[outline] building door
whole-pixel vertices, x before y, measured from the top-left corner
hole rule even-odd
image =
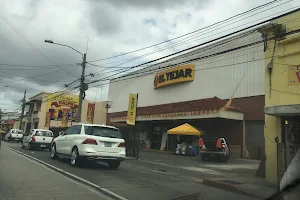
[[[298,118],[291,118],[286,120],[285,121],[284,138],[285,152],[285,156],[286,168],[288,167],[295,155],[300,147],[300,119]]]

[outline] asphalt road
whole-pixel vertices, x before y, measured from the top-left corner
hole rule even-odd
[[[152,199],[169,199],[188,196],[187,195],[198,193],[199,195],[199,199],[211,200],[220,199],[229,199],[233,200],[238,199],[243,199],[247,200],[252,198],[245,196],[230,192],[207,186],[192,180],[190,180],[179,174],[172,174],[156,171],[152,171],[151,168],[141,167],[136,167],[129,162],[131,161],[125,160],[117,170],[111,170],[104,164],[100,164],[82,167],[82,168],[71,167],[68,160],[51,160],[48,151],[39,151],[41,150],[30,151],[26,149],[21,149],[21,144],[3,142],[3,144],[17,150],[43,161],[56,167],[80,177],[111,191],[127,199],[141,199],[145,200]],[[18,164],[19,168],[24,165]]]
[[[77,200],[87,199],[92,200],[98,200],[111,199],[89,187],[78,183],[45,167],[26,158],[12,151],[2,147],[0,151],[0,200],[35,200],[39,199],[46,200],[64,200],[68,199]]]

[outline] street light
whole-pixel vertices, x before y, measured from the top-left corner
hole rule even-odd
[[[57,45],[67,47],[75,51],[80,54],[81,54],[83,60],[82,65],[82,71],[80,85],[79,103],[78,114],[77,118],[77,122],[80,122],[81,120],[82,105],[83,97],[83,93],[87,90],[87,86],[84,82],[85,78],[85,74],[86,58],[86,53],[83,54],[79,51],[68,45],[57,43],[53,42],[53,40],[45,40],[45,43],[48,43]]]
[[[19,129],[22,130],[22,121],[24,116],[24,112],[26,100],[26,90],[25,88],[24,92],[24,96],[22,102],[22,108],[20,120]],[[4,87],[10,88],[9,87],[17,89],[23,92],[23,90],[20,89],[16,87],[13,87],[6,85]]]

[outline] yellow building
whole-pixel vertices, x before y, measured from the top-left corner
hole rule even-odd
[[[66,95],[58,93],[46,93],[42,92],[30,98],[26,103],[29,107],[29,110],[25,117],[23,118],[22,129],[26,132],[33,128],[45,129],[62,128],[70,127],[72,124],[76,123],[77,114],[78,110],[78,96],[73,94]],[[82,105],[81,122],[93,123],[98,124],[106,124],[106,106],[107,102],[92,102],[84,99]]]
[[[266,178],[270,183],[277,184],[289,164],[295,153],[300,146],[299,142],[300,140],[300,35],[299,31],[300,27],[300,11],[298,9],[281,17],[271,22],[265,29],[265,43],[267,46],[265,53],[265,124],[265,144],[266,162],[265,164]]]

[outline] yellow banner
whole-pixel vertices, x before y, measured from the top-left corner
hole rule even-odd
[[[50,122],[51,118],[51,114],[52,113],[48,112],[46,114],[45,127],[50,127],[50,124],[51,120]]]
[[[168,85],[182,82],[193,81],[195,75],[194,64],[189,64],[187,65],[181,66],[174,68],[166,70],[156,74],[154,80],[154,88],[157,88]]]
[[[137,94],[130,94],[129,97],[128,107],[127,118],[126,123],[130,125],[135,125],[136,115],[137,99]]]
[[[288,69],[288,85],[296,85],[300,84],[300,66],[292,66],[288,67],[289,71]]]

